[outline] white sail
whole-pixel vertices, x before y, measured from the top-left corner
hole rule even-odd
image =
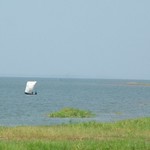
[[[26,83],[25,94],[33,94],[33,91],[35,86],[37,82],[38,81],[29,81]]]

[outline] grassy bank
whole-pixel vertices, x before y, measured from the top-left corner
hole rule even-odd
[[[99,123],[93,122],[73,124],[63,125],[48,126],[22,127],[0,127],[0,149],[22,150],[26,150],[30,149],[35,150],[42,149],[49,150],[47,149],[62,150],[71,150],[69,149],[81,150],[85,149],[90,150],[100,149],[121,150],[133,149],[146,150],[150,149],[150,118],[143,118],[141,119],[121,121],[114,123]]]

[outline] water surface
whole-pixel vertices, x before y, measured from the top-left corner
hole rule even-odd
[[[145,84],[128,84],[129,82],[144,83],[149,84],[150,81],[119,80],[113,80],[91,79],[62,79],[40,78],[2,78],[1,76],[0,81],[0,125],[10,126],[27,125],[49,125],[63,123],[83,121],[89,121],[91,120],[103,122],[110,121],[115,121],[125,119],[143,117],[149,117],[150,111],[150,86],[146,86]],[[58,110],[65,107],[73,107],[81,109],[89,110],[96,115],[94,118],[82,119],[73,119],[67,118],[63,119],[59,118],[48,118],[47,114]],[[24,94],[25,85],[28,80],[36,80],[37,84],[36,89],[38,93],[36,96],[29,96]]]

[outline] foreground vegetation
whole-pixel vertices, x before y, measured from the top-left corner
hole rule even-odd
[[[93,122],[73,124],[66,124],[51,126],[35,126],[7,127],[0,127],[0,149],[9,150],[50,150],[48,149],[55,150],[104,150],[102,149],[111,150],[131,150],[135,149],[142,150],[150,150],[150,118],[141,118],[143,119],[129,120],[122,121],[111,123],[101,123]]]

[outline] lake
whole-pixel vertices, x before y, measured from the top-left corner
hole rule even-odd
[[[31,125],[50,125],[63,123],[85,121],[90,121],[109,122],[121,120],[126,119],[142,117],[149,117],[150,113],[150,81],[134,80],[123,80],[101,79],[68,79],[62,78],[58,79],[52,78],[29,78],[1,77],[0,80],[0,126],[8,126]],[[96,115],[92,118],[79,119],[69,118],[49,118],[47,115],[52,112],[57,111],[65,107],[72,107],[90,111]],[[36,88],[37,94],[32,96],[26,95],[24,93],[26,82],[29,80],[36,80],[37,82]]]

